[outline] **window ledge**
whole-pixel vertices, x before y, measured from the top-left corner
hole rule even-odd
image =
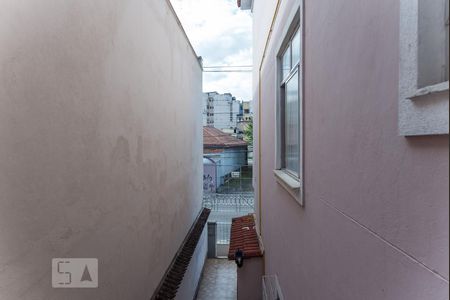
[[[449,81],[447,81],[441,83],[424,87],[419,89],[412,95],[408,97],[410,100],[414,100],[418,99],[423,96],[425,96],[436,93],[448,91],[449,89]]]
[[[285,172],[286,171],[280,170],[275,170],[273,171],[278,180],[281,180],[283,184],[287,186],[289,189],[296,190],[300,189],[300,182],[301,181],[297,180],[290,175]]]
[[[301,186],[301,182],[297,179],[282,170],[273,170],[275,176],[278,183],[289,192],[290,195],[302,206],[303,206],[303,200]]]

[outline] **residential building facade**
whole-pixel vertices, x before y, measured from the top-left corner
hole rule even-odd
[[[405,1],[335,0],[331,1],[297,0],[270,1],[254,0],[251,4],[254,22],[253,93],[255,106],[254,165],[257,225],[264,247],[264,274],[277,276],[280,293],[287,299],[449,299],[449,186],[448,77],[448,55],[445,62],[444,42],[435,44],[433,64],[418,63],[427,69],[421,75],[438,74],[435,79],[418,86],[414,76],[409,90],[405,90],[417,65],[414,52],[400,51],[417,47],[419,39],[426,40],[430,31],[440,41],[448,37],[448,20],[443,15],[447,1]],[[424,7],[434,9],[440,23],[429,27],[422,17]],[[423,96],[431,99],[414,99]]]
[[[150,299],[200,211],[202,204],[202,127],[201,123],[202,67],[175,15],[169,1],[24,1],[3,0],[0,22],[0,137],[0,299],[55,299]],[[52,258],[98,258],[98,288],[52,288]],[[206,234],[203,233],[178,291],[178,299],[193,299],[206,254]]]
[[[242,120],[245,121],[250,121],[252,120],[253,112],[252,105],[252,101],[243,101],[242,104]]]
[[[203,156],[208,160],[204,160],[204,171],[205,169],[204,178],[204,192],[211,192],[211,184],[215,185],[216,189],[221,185],[224,184],[226,179],[231,177],[231,172],[241,172],[241,168],[247,165],[247,143],[244,141],[236,138],[216,128],[205,126],[203,129]],[[214,171],[216,175],[209,174]]]
[[[240,114],[240,102],[234,97],[229,93],[221,94],[214,92],[208,92],[203,94],[203,126],[209,126],[217,128],[225,132],[230,133],[234,133],[237,126],[238,118]]]

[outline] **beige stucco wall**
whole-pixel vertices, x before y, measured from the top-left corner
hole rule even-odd
[[[345,0],[305,1],[304,64],[305,68],[304,103],[304,177],[305,207],[301,207],[276,180],[272,171],[275,167],[276,54],[282,38],[281,32],[299,5],[300,0],[282,0],[264,62],[260,65],[264,44],[259,41],[267,37],[276,1],[255,0],[253,12],[255,41],[254,46],[254,86],[255,112],[261,111],[261,121],[255,125],[255,175],[261,174],[261,183],[256,188],[261,190],[261,212],[257,211],[262,223],[261,232],[265,248],[265,274],[278,275],[280,285],[286,299],[418,299],[448,299],[449,215],[449,178],[448,135],[405,138],[398,133],[399,1]]]
[[[148,299],[156,286],[201,208],[201,79],[201,68],[194,53],[167,2],[136,0],[60,1],[2,0],[0,7],[0,299]],[[99,259],[99,289],[51,289],[51,261],[52,257],[94,257]]]

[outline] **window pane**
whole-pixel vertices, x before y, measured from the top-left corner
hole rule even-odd
[[[284,80],[287,76],[288,75],[291,68],[290,53],[290,45],[285,52],[282,57],[282,80]]]
[[[292,64],[293,66],[299,62],[301,54],[300,36],[300,32],[298,29],[292,41]]]
[[[445,14],[445,18],[444,22],[445,30],[445,55],[444,74],[444,80],[449,80],[449,1],[447,1],[449,0],[445,1],[445,10],[444,8]]]
[[[300,147],[299,142],[299,98],[298,75],[298,71],[286,82],[285,117],[285,168],[298,174],[299,174],[299,151]]]
[[[418,0],[419,9],[418,30],[418,83],[418,88],[440,83],[448,80],[447,64],[448,50],[447,52],[446,27],[447,20],[445,5],[448,1],[440,1]]]

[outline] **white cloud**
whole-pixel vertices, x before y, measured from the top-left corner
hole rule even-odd
[[[242,11],[237,7],[236,0],[170,0],[192,44],[198,55],[203,56],[203,66],[232,65],[252,65],[252,22],[250,13],[246,11]],[[239,99],[246,100],[251,100],[252,77],[251,73],[204,73],[204,81],[203,83],[204,91],[216,91],[221,93],[230,92]]]

